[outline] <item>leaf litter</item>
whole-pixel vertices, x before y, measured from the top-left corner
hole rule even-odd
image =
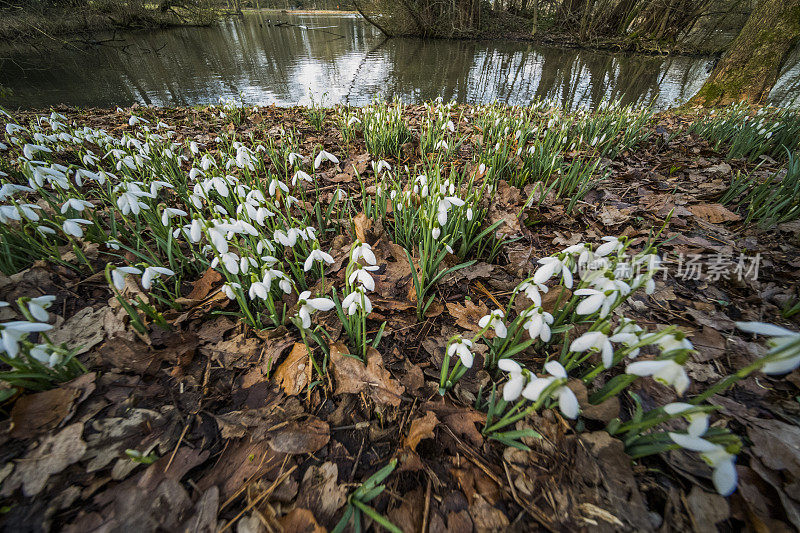
[[[485,415],[472,407],[481,380],[469,381],[442,400],[438,393],[438,370],[447,338],[456,331],[475,331],[477,320],[497,305],[538,260],[562,246],[616,232],[640,240],[671,211],[664,250],[674,257],[703,253],[760,254],[763,262],[760,279],[684,279],[671,274],[659,282],[651,304],[633,300],[627,313],[654,324],[677,322],[689,333],[699,352],[688,367],[694,381],[707,381],[757,357],[759,346],[733,330],[733,320],[772,320],[798,293],[800,228],[789,222],[769,231],[741,224],[742,213],[716,202],[734,171],[753,168],[744,160],[728,160],[697,136],[682,134],[667,143],[655,139],[613,160],[609,177],[570,214],[549,194],[539,206],[522,207],[528,193],[503,182],[486,222],[502,221],[500,233],[515,239],[493,263],[477,263],[453,274],[423,322],[415,321],[411,270],[400,247],[362,212],[354,218],[355,237],[374,246],[381,268],[376,274],[375,310],[389,323],[380,349],[370,349],[364,364],[341,343],[332,343],[327,363],[331,380],[312,386],[311,357],[324,358],[318,347],[311,351],[289,330],[276,338],[262,336],[221,314],[230,303],[219,295],[220,275],[210,269],[183,290],[182,309],[171,318],[172,333],[152,331],[145,339],[131,335],[123,313],[116,314],[107,288],[82,282],[71,270],[38,264],[18,274],[0,277],[0,294],[6,302],[30,294],[56,294],[66,300],[53,337],[78,349],[92,373],[44,392],[17,395],[7,404],[1,481],[7,527],[40,517],[42,528],[81,531],[99,529],[212,531],[233,523],[241,531],[262,531],[265,523],[291,531],[323,531],[336,525],[352,489],[395,457],[408,453],[404,471],[388,479],[389,490],[372,503],[403,530],[469,531],[592,528],[647,531],[680,524],[700,530],[746,526],[758,530],[800,527],[798,434],[798,370],[784,380],[748,378],[714,402],[722,406],[719,423],[743,428],[752,444],[738,459],[740,489],[729,502],[707,490],[709,470],[694,457],[630,461],[620,442],[600,429],[629,404],[622,398],[592,407],[579,383],[570,383],[584,411],[580,433],[551,411],[518,422],[516,429],[534,428],[544,438],[526,440],[530,452],[504,446],[481,435]],[[304,154],[316,143],[349,156],[323,183],[344,187],[357,198],[360,179],[373,179],[362,138],[345,145],[335,126],[316,138],[303,110],[268,107],[250,115],[239,125],[227,124],[208,110],[174,109],[136,110],[177,125],[178,139],[204,139],[210,145],[220,127],[267,137],[274,128],[290,123],[305,134]],[[121,122],[119,112],[59,110],[70,117],[112,129]],[[656,403],[669,393],[644,382],[635,390],[644,402]],[[659,128],[677,132],[688,120],[679,114],[658,116]],[[342,255],[325,275],[343,277]],[[425,112],[417,105],[406,109],[411,124]],[[338,235],[338,250],[350,248],[347,239]],[[775,162],[765,160],[760,171],[777,169]],[[555,304],[558,295],[548,294],[544,307]],[[43,500],[53,500],[45,515]]]

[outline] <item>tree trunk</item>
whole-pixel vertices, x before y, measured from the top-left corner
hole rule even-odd
[[[741,101],[756,103],[766,97],[776,81],[781,67],[800,36],[800,0],[758,0],[756,6],[739,34],[719,61],[699,92],[690,100],[689,105],[715,106]]]

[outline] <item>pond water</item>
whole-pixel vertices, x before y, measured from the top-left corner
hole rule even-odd
[[[66,46],[44,52],[14,49],[0,51],[0,85],[12,89],[12,95],[0,103],[9,108],[41,108],[58,104],[107,107],[137,103],[165,106],[217,103],[220,97],[242,97],[246,103],[288,105],[309,103],[309,93],[328,104],[366,105],[377,93],[389,98],[399,96],[407,103],[439,98],[473,104],[497,101],[517,105],[529,103],[534,98],[551,98],[569,107],[594,106],[604,99],[620,99],[625,103],[652,103],[660,109],[685,101],[701,86],[708,73],[711,60],[702,58],[625,55],[556,48],[511,41],[457,41],[387,38],[357,15],[307,15],[254,12],[204,28],[178,28],[116,35],[101,44]],[[800,61],[794,56],[770,96],[771,103],[787,105],[800,87]]]

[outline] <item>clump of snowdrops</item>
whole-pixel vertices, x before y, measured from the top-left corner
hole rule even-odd
[[[580,405],[570,381],[581,382],[590,389],[589,402],[596,405],[623,393],[635,380],[648,377],[672,389],[679,398],[685,395],[691,382],[683,367],[694,350],[686,335],[673,326],[652,330],[619,313],[620,306],[638,290],[653,293],[660,260],[651,241],[639,253],[629,253],[630,243],[626,238],[606,237],[600,245],[576,244],[540,261],[537,270],[517,287],[505,309],[495,309],[479,320],[480,331],[469,339],[456,334],[447,342],[439,389],[443,395],[473,366],[476,352],[485,351],[484,365],[507,376],[500,395],[493,389],[485,401],[480,398],[476,402],[488,412],[483,434],[506,445],[527,449],[520,439],[541,436],[532,429],[513,429],[514,423],[543,408],[557,408],[568,420],[579,417]],[[740,330],[770,336],[768,354],[695,396],[646,411],[636,395],[630,394],[636,406],[628,420],[615,419],[609,423],[606,431],[622,439],[630,456],[637,458],[681,448],[699,453],[712,469],[714,486],[721,495],[729,495],[736,487],[735,457],[743,443],[725,428],[711,427],[708,420],[717,407],[704,403],[711,395],[723,392],[757,370],[769,374],[782,374],[800,366],[800,334],[782,328],[761,323],[738,323]],[[557,290],[556,304],[547,310],[542,306],[544,294]],[[545,362],[536,370],[525,367],[518,359],[532,357]],[[515,298],[524,298],[526,304],[514,306]],[[685,431],[676,429],[682,420],[687,424]],[[488,349],[479,351],[478,344],[483,342]]]
[[[0,360],[11,369],[0,372],[0,380],[9,384],[11,389],[3,389],[0,399],[5,399],[15,393],[16,389],[45,390],[51,388],[54,384],[75,378],[86,371],[82,364],[74,357],[78,348],[72,349],[63,344],[55,344],[46,333],[54,328],[49,322],[50,316],[47,310],[55,300],[54,296],[44,295],[35,297],[21,297],[16,302],[22,319],[0,323]],[[8,302],[0,302],[0,308],[9,307]]]
[[[688,131],[708,140],[716,149],[725,146],[729,158],[745,158],[751,161],[756,161],[764,154],[776,159],[786,156],[786,149],[794,153],[800,146],[800,115],[795,109],[785,108],[755,108],[744,103],[738,103],[719,110],[713,110],[698,117]]]

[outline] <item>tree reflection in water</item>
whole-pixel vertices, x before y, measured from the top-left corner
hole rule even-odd
[[[317,97],[327,92],[325,103],[367,104],[378,92],[410,103],[439,97],[469,103],[499,102],[523,105],[535,98],[550,98],[571,107],[594,106],[604,99],[619,99],[624,103],[652,103],[661,109],[692,96],[706,76],[707,59],[680,57],[669,58],[625,55],[556,48],[509,41],[456,41],[383,38],[374,28],[354,15],[284,15],[252,13],[242,19],[229,19],[209,28],[184,28],[126,34],[122,42],[85,49],[64,48],[41,53],[16,49],[0,52],[0,83],[15,92],[4,104],[10,107],[45,107],[60,103],[83,106],[111,106],[132,104],[185,105],[216,103],[220,97],[243,95],[247,103],[288,105],[308,102],[309,88]],[[800,73],[795,59],[776,85],[777,99],[784,103],[798,88]],[[276,27],[265,22],[278,17],[293,25]]]

